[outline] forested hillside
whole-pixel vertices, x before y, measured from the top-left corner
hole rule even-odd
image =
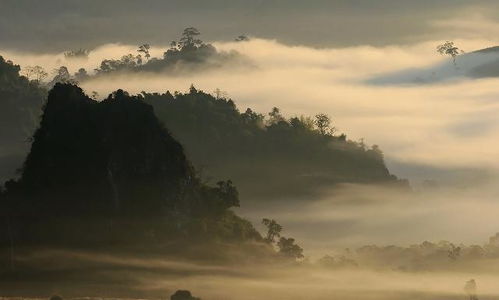
[[[279,109],[275,108],[266,116],[250,109],[240,112],[233,100],[211,95],[192,87],[188,93],[142,93],[143,100],[152,105],[157,115],[185,147],[197,168],[202,170],[206,179],[230,176],[236,182],[244,196],[274,199],[278,198],[316,193],[340,183],[393,184],[399,186],[407,186],[407,182],[399,180],[389,172],[384,162],[383,154],[378,146],[368,146],[363,143],[349,140],[346,135],[337,133],[329,117],[324,114],[319,114],[313,118],[304,116],[287,118],[282,115]]]
[[[15,170],[20,167],[23,158],[29,148],[29,140],[38,121],[41,107],[46,96],[46,91],[37,80],[30,81],[25,77],[19,75],[20,67],[16,65],[0,56],[0,159],[0,180],[3,181],[8,177],[13,175]]]
[[[118,73],[137,72],[166,72],[172,75],[188,72],[201,72],[204,70],[223,67],[233,67],[242,64],[247,67],[251,65],[247,58],[235,51],[222,51],[218,49],[210,43],[206,43],[199,38],[201,34],[199,30],[193,27],[185,28],[178,41],[175,40],[170,43],[170,47],[164,52],[162,57],[152,57],[150,51],[152,47],[148,44],[140,45],[137,50],[138,54],[130,54],[122,56],[120,59],[104,59],[96,70],[95,76],[100,76]],[[75,80],[87,80],[90,76],[78,76],[75,73]],[[240,36],[238,41],[244,41],[247,37]]]
[[[337,133],[329,116],[321,113],[314,117],[300,116],[287,118],[276,108],[266,115],[248,109],[241,112],[232,100],[199,91],[192,87],[188,93],[144,93],[138,97],[153,106],[154,112],[185,148],[194,165],[201,173],[202,179],[215,183],[214,178],[231,178],[238,186],[244,198],[263,199],[274,199],[318,193],[339,183],[393,184],[406,187],[406,182],[399,180],[388,171],[384,163],[383,154],[378,146],[368,146],[363,143],[349,140],[346,135]],[[30,81],[25,77],[19,75],[19,67],[2,60],[0,70],[2,81],[0,85],[1,123],[2,146],[0,161],[5,174],[0,174],[3,180],[13,176],[15,168],[19,168],[28,146],[28,140],[35,127],[46,92],[40,80],[34,79]],[[187,35],[182,47],[171,52],[184,51],[203,51],[204,44],[196,41],[192,35]],[[60,76],[51,82],[49,86],[58,82],[74,82],[69,76]]]
[[[40,124],[34,135],[31,149],[22,169],[21,179],[8,181],[1,196],[2,216],[9,225],[1,228],[2,245],[21,244],[77,246],[81,247],[120,244],[124,245],[147,243],[153,246],[172,238],[207,239],[218,239],[234,241],[261,240],[260,236],[249,222],[238,217],[229,209],[239,205],[238,191],[231,181],[222,181],[210,186],[202,183],[184,153],[183,148],[160,123],[155,116],[152,107],[120,90],[100,102],[90,99],[79,87],[69,84],[58,84],[50,91]]]

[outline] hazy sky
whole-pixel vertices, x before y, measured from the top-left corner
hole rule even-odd
[[[467,20],[474,15],[489,16],[498,6],[497,1],[477,0],[470,1],[460,0],[295,0],[148,0],[141,1],[103,0],[0,0],[0,47],[45,51],[59,51],[80,47],[91,48],[108,42],[166,44],[184,28],[190,26],[199,27],[207,40],[231,40],[240,33],[270,39],[276,39],[285,43],[324,46],[378,45],[412,43],[430,38],[437,39],[452,38],[459,35],[454,26],[445,26],[441,21],[450,19]]]

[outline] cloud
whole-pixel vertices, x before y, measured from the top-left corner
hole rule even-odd
[[[411,272],[356,270],[332,270],[305,264],[288,265],[282,264],[232,264],[218,265],[186,263],[168,257],[139,259],[129,256],[116,254],[104,256],[98,253],[76,253],[56,251],[46,252],[33,256],[24,258],[23,263],[29,262],[37,267],[36,271],[51,275],[46,279],[51,284],[40,284],[40,279],[34,275],[23,281],[22,291],[26,294],[26,287],[30,287],[30,293],[49,294],[55,286],[67,297],[82,295],[103,295],[118,298],[133,295],[138,298],[161,298],[172,294],[177,289],[187,289],[203,299],[239,299],[243,300],[264,299],[294,300],[299,299],[321,300],[332,299],[366,299],[370,300],[385,299],[455,299],[464,296],[463,288],[466,281],[474,277],[478,284],[478,294],[496,297],[499,293],[497,274],[484,272],[480,274],[476,274],[476,268],[459,272]],[[16,283],[5,287],[5,291],[15,290]],[[489,269],[498,261],[488,259]],[[37,282],[30,282],[30,278],[35,278]],[[55,267],[54,259],[59,263]]]
[[[417,180],[447,178],[455,177],[453,183],[472,190],[446,190],[428,194],[407,196],[384,191],[373,191],[360,188],[346,189],[344,194],[329,195],[317,203],[300,201],[300,207],[291,198],[286,207],[267,207],[263,210],[244,198],[241,213],[258,223],[260,217],[276,217],[311,253],[320,253],[337,245],[357,245],[365,243],[412,243],[427,239],[475,242],[483,241],[495,232],[499,226],[493,213],[499,209],[494,202],[498,194],[488,180],[497,181],[499,142],[499,102],[498,79],[493,78],[472,80],[464,79],[431,85],[408,85],[388,86],[367,84],[366,80],[377,74],[401,71],[410,68],[425,68],[448,60],[435,53],[435,47],[441,41],[429,41],[413,45],[376,47],[367,46],[319,49],[303,46],[288,46],[275,41],[254,38],[249,43],[214,43],[220,49],[237,51],[247,56],[256,67],[249,69],[228,67],[174,76],[170,74],[131,74],[101,78],[83,83],[83,87],[87,92],[98,91],[102,98],[119,87],[135,94],[145,91],[187,90],[192,82],[198,88],[209,92],[219,88],[228,92],[241,110],[250,107],[264,113],[276,105],[288,116],[323,112],[331,115],[336,127],[354,140],[365,138],[367,143],[380,145],[394,173],[413,174]],[[93,69],[103,57],[117,57],[135,50],[134,46],[113,44],[98,47],[84,64],[89,69]],[[7,53],[6,57],[24,65],[39,62],[54,67],[61,55],[55,56]],[[495,44],[493,40],[463,40],[456,41],[466,49],[478,49]],[[161,55],[162,48],[156,47],[153,55]],[[74,72],[79,64],[69,65]]]
[[[35,49],[43,51],[59,51],[80,47],[91,48],[109,42],[136,44],[145,43],[164,44],[177,37],[183,28],[196,25],[204,34],[207,40],[233,40],[238,34],[250,34],[291,44],[305,44],[311,46],[348,46],[366,44],[377,46],[398,43],[411,43],[450,34],[448,27],[435,27],[434,23],[445,19],[462,17],[464,8],[467,16],[473,12],[480,13],[494,7],[493,1],[481,0],[470,1],[462,0],[441,0],[437,1],[423,0],[379,0],[375,2],[368,0],[347,1],[339,0],[315,0],[311,1],[287,0],[248,1],[244,0],[213,0],[209,1],[197,0],[149,0],[145,2],[110,0],[103,1],[49,0],[42,1],[22,0],[2,0],[0,7],[0,44],[13,50]]]
[[[497,79],[460,80],[434,85],[373,86],[364,82],[377,74],[384,74],[414,68],[425,68],[448,60],[435,54],[435,47],[440,41],[430,41],[409,46],[395,46],[377,47],[365,46],[342,48],[317,49],[303,46],[288,46],[275,41],[254,38],[250,43],[214,43],[218,48],[224,50],[235,50],[247,56],[257,68],[245,69],[230,67],[176,76],[157,74],[130,74],[85,82],[82,86],[89,92],[96,90],[103,97],[116,89],[123,88],[132,93],[147,91],[185,90],[193,83],[196,87],[209,92],[219,88],[228,92],[242,110],[248,106],[261,112],[269,111],[274,106],[280,107],[286,115],[314,114],[321,112],[331,115],[336,126],[354,140],[365,138],[369,144],[379,144],[389,160],[415,164],[422,164],[443,168],[497,168],[499,121],[494,117],[499,111],[499,93],[496,88]],[[36,55],[25,53],[2,51],[5,56],[24,66],[40,64],[50,70],[61,64],[66,64],[74,73],[80,65],[92,71],[104,58],[117,58],[127,53],[135,53],[135,46],[112,44],[99,47],[92,52],[88,61],[82,62],[65,61],[63,55]],[[496,42],[486,40],[457,40],[457,44],[466,49],[480,49]],[[153,56],[159,56],[165,48],[153,47]]]
[[[354,185],[346,185],[326,193],[319,199],[290,199],[274,204],[245,201],[240,212],[255,224],[259,224],[262,217],[277,219],[284,227],[283,236],[293,236],[306,250],[307,255],[316,258],[346,247],[358,247],[371,244],[384,245],[406,245],[417,244],[427,240],[435,242],[446,240],[456,243],[476,244],[481,245],[498,230],[499,224],[494,214],[499,209],[499,205],[496,201],[499,191],[495,185],[496,177],[493,183],[476,181],[473,187],[448,188],[444,186],[431,188],[419,189],[412,193],[381,187]]]
[[[262,112],[269,111],[274,106],[278,106],[288,115],[312,114],[323,112],[330,114],[338,128],[353,139],[365,138],[368,143],[379,144],[388,158],[403,162],[426,164],[441,167],[497,167],[496,153],[499,149],[499,144],[495,142],[499,133],[499,122],[493,117],[499,108],[496,79],[464,80],[429,86],[372,86],[363,82],[374,74],[392,72],[413,67],[427,66],[444,59],[435,53],[436,41],[404,47],[360,47],[321,49],[287,46],[274,41],[256,39],[248,43],[217,43],[217,47],[226,50],[235,49],[250,58],[258,68],[245,70],[228,68],[178,76],[139,74],[111,77],[107,80],[99,79],[82,84],[87,91],[97,90],[103,96],[121,87],[132,93],[147,91],[186,90],[191,83],[208,92],[220,88],[228,92],[242,110],[249,107]],[[463,135],[456,134],[456,130],[475,120],[480,120],[480,126],[474,134]],[[118,52],[126,47],[106,46],[95,52],[95,58],[105,54]],[[491,43],[484,41],[462,41],[465,47],[478,47]]]

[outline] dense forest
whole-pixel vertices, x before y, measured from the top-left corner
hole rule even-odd
[[[250,223],[236,216],[229,208],[239,205],[238,193],[231,181],[220,181],[214,186],[208,186],[201,183],[195,171],[186,157],[182,147],[156,119],[152,107],[120,90],[100,102],[90,99],[79,87],[68,84],[57,84],[49,93],[39,128],[35,132],[31,148],[23,167],[21,179],[7,181],[2,197],[2,212],[10,223],[3,235],[14,240],[37,243],[90,244],[102,242],[110,243],[142,238],[146,232],[151,240],[161,240],[172,235],[203,236],[216,236],[220,238],[242,240],[251,239],[262,240]]]
[[[482,245],[473,245],[455,244],[448,241],[433,242],[427,241],[405,247],[392,245],[387,246],[371,245],[362,246],[356,249],[346,249],[333,255],[327,255],[317,261],[317,265],[327,268],[333,269],[356,268],[383,270],[390,270],[408,272],[417,272],[442,270],[453,271],[465,270],[472,266],[475,270],[484,269],[489,271],[494,269],[496,265],[490,265],[489,262],[499,258],[499,233],[497,233]]]
[[[406,185],[386,170],[382,153],[377,146],[368,147],[362,142],[349,141],[344,134],[337,134],[329,116],[320,113],[314,118],[302,117],[285,118],[276,107],[266,117],[249,109],[241,113],[231,99],[202,92],[192,86],[188,93],[143,93],[134,97],[119,89],[101,102],[91,98],[61,71],[48,85],[39,78],[30,80],[18,74],[21,68],[2,58],[0,65],[3,137],[2,156],[10,161],[9,152],[21,157],[32,146],[23,163],[18,158],[19,177],[8,180],[1,191],[2,216],[6,223],[2,230],[2,245],[11,249],[26,245],[89,247],[135,244],[160,245],[166,240],[179,239],[228,241],[237,243],[255,241],[267,256],[275,248],[281,256],[296,259],[303,258],[303,249],[296,244],[294,239],[281,236],[282,227],[273,220],[263,219],[268,231],[263,238],[249,222],[235,215],[230,208],[239,206],[240,194],[233,181],[238,185],[245,199],[277,199],[282,196],[309,194],[315,189],[343,182],[374,183]]]
[[[151,44],[146,44],[140,45],[137,50],[137,54],[128,54],[123,56],[119,59],[106,59],[102,61],[99,67],[95,69],[95,76],[101,76],[111,74],[131,72],[167,72],[170,74],[175,74],[193,71],[199,72],[204,70],[223,67],[224,66],[236,66],[240,64],[247,66],[251,65],[248,59],[241,54],[235,51],[224,52],[219,50],[209,43],[206,43],[199,38],[201,32],[192,26],[184,30],[179,40],[171,42],[169,48],[164,52],[162,57],[152,57],[151,53]],[[75,80],[83,81],[91,77],[85,69],[80,69],[74,76]],[[66,57],[83,57],[89,53],[79,51],[70,51],[66,53]],[[245,41],[247,37],[241,36],[236,39],[238,41]]]
[[[185,147],[196,166],[203,171],[206,177],[231,177],[239,186],[243,195],[256,198],[273,199],[282,197],[299,196],[320,192],[339,183],[385,184],[403,187],[408,186],[406,181],[398,179],[388,171],[384,162],[383,154],[378,146],[367,146],[363,141],[357,142],[349,140],[345,134],[337,134],[330,117],[325,114],[319,114],[314,117],[299,116],[287,118],[282,115],[279,109],[275,108],[265,116],[248,108],[244,112],[240,112],[233,100],[199,91],[193,85],[187,93],[143,93],[141,97],[153,106],[157,115],[166,125]]]
[[[165,49],[162,55],[158,57],[153,56],[151,44],[142,44],[137,47],[136,53],[129,53],[117,59],[109,58],[102,60],[95,69],[89,70],[82,67],[72,74],[66,65],[61,65],[51,72],[39,65],[23,67],[23,75],[30,81],[43,85],[47,88],[52,88],[57,82],[63,82],[76,84],[109,75],[124,75],[134,73],[157,73],[161,72],[170,76],[191,74],[224,67],[236,68],[241,65],[247,68],[253,68],[254,66],[250,59],[235,50],[225,51],[217,49],[214,45],[205,42],[198,38],[201,34],[199,30],[193,27],[189,27],[184,29],[179,39],[171,41],[169,48]],[[86,61],[92,53],[90,49],[80,49],[64,51],[64,61],[76,64]],[[234,40],[238,42],[244,42],[249,40],[247,36],[241,35]]]
[[[211,185],[204,184],[186,156],[182,147],[156,117],[152,106],[144,102],[142,98],[118,90],[102,101],[92,100],[76,85],[59,83],[49,92],[38,129],[33,136],[30,150],[22,167],[20,178],[7,181],[0,191],[0,216],[5,225],[0,228],[0,264],[11,267],[0,272],[0,276],[11,276],[17,251],[41,248],[67,248],[89,250],[133,251],[144,254],[158,253],[185,256],[194,255],[196,259],[208,258],[223,258],[228,249],[226,245],[231,245],[232,253],[248,253],[258,259],[293,261],[303,258],[303,249],[295,243],[294,239],[281,236],[282,227],[273,220],[264,219],[263,223],[268,229],[264,238],[250,222],[236,215],[231,209],[240,205],[238,191],[230,179]],[[29,274],[29,265],[20,267],[14,268],[23,274]]]
[[[267,116],[247,108],[243,113],[239,110],[233,100],[224,97],[222,92],[211,95],[192,87],[187,93],[143,93],[136,97],[153,106],[154,112],[186,150],[202,180],[209,181],[213,178],[231,178],[238,186],[243,198],[264,199],[274,199],[318,193],[339,183],[387,184],[407,187],[407,182],[399,180],[387,170],[380,148],[376,145],[369,147],[361,141],[357,142],[347,139],[346,134],[337,134],[330,116],[319,114],[314,117],[298,116],[286,119],[276,107]],[[2,111],[6,117],[1,119],[6,125],[1,128],[17,128],[1,133],[8,136],[2,150],[3,165],[13,164],[2,177],[3,181],[13,176],[13,170],[20,166],[29,144],[27,140],[37,123],[47,88],[59,82],[74,84],[74,80],[63,66],[51,81],[46,83],[39,78],[29,80],[19,74],[20,68],[12,63],[1,60],[3,80],[16,83],[3,85],[9,94],[1,98],[3,104],[7,109]],[[18,145],[14,150],[7,151],[7,145]],[[11,155],[17,155],[17,160],[12,159]]]

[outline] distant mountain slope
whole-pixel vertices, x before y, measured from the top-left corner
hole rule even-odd
[[[97,77],[102,76],[116,74],[126,74],[142,72],[155,73],[164,72],[170,75],[178,75],[193,72],[198,73],[207,70],[225,67],[232,67],[244,66],[245,68],[254,67],[249,58],[234,50],[230,51],[223,51],[218,49],[210,43],[203,42],[199,37],[201,33],[194,26],[184,29],[181,38],[177,41],[172,41],[169,48],[165,50],[162,57],[151,57],[149,52],[150,44],[140,46],[138,55],[131,54],[125,55],[118,59],[106,59],[102,61],[99,67],[95,69]],[[86,76],[82,77],[75,76],[76,80],[82,81],[91,78],[95,76]],[[248,39],[244,35],[244,40]]]
[[[364,143],[347,140],[346,135],[334,135],[325,128],[321,131],[311,118],[304,117],[284,118],[277,109],[270,113],[268,118],[249,109],[241,113],[231,99],[217,98],[192,87],[189,93],[142,94],[144,101],[153,105],[157,115],[185,147],[197,168],[202,169],[206,177],[224,178],[230,176],[240,188],[242,196],[250,198],[272,199],[302,196],[318,193],[339,183],[361,183],[392,184],[404,186],[406,182],[399,180],[389,172],[385,165],[382,152],[377,146],[367,147]]]
[[[368,80],[368,83],[380,85],[393,84],[429,84],[462,78],[475,79],[493,77],[499,77],[499,46],[495,46],[459,55],[456,59],[456,65],[449,59],[441,63],[436,64],[426,68],[421,68],[407,69],[385,74],[380,74]]]

